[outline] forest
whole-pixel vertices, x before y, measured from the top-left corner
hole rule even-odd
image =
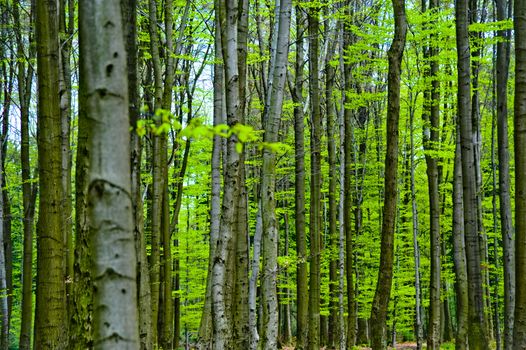
[[[526,349],[526,0],[100,0],[0,0],[0,349],[198,349],[203,350],[346,349]]]

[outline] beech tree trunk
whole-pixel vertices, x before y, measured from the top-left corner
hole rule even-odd
[[[311,153],[310,206],[309,230],[310,238],[310,266],[308,316],[309,323],[308,344],[308,349],[312,350],[316,350],[320,348],[320,287],[321,283],[320,272],[321,230],[321,141],[322,127],[320,97],[319,66],[318,63],[320,51],[319,48],[319,6],[309,7],[308,16],[309,52],[309,94],[311,110]]]
[[[460,138],[459,128],[457,125],[453,183],[453,258],[455,270],[456,282],[455,286],[456,294],[456,310],[457,330],[455,340],[455,350],[468,350],[469,307],[467,265],[466,258],[463,210],[462,168]]]
[[[511,47],[511,30],[501,30],[496,33],[503,40],[497,41],[496,74],[497,129],[499,181],[500,226],[503,248],[504,302],[504,350],[513,350],[513,332],[515,301],[515,275],[514,232],[512,218],[510,191],[510,176],[508,130],[508,106],[507,102],[508,96],[508,75]],[[508,0],[496,0],[497,21],[507,20],[511,15],[508,11]]]
[[[346,340],[347,348],[351,348],[356,343],[356,313],[355,302],[353,258],[352,212],[353,202],[352,198],[353,160],[353,149],[352,110],[345,106],[350,103],[350,97],[346,94],[352,90],[352,67],[347,61],[343,66],[343,74],[345,91],[343,111],[344,119],[344,177],[343,220],[343,224],[345,232],[345,252],[346,256],[345,263],[346,273],[347,311],[348,315],[347,326],[347,335]],[[343,40],[344,50],[348,48],[352,43],[352,34],[350,28],[346,25],[343,31]],[[351,17],[351,10],[348,8],[347,15]]]
[[[32,265],[33,261],[33,224],[35,207],[36,189],[35,185],[31,186],[29,123],[29,109],[32,89],[31,88],[33,81],[33,67],[19,59],[18,64],[18,87],[21,123],[21,144],[20,149],[21,159],[22,181],[23,221],[23,230],[24,234],[23,247],[22,288],[22,299],[21,322],[19,345],[20,349],[25,350],[29,350],[31,346],[33,307],[32,295],[33,277]],[[20,17],[20,2],[16,0],[13,4],[13,14],[15,25],[19,29],[16,34],[17,46],[17,55],[22,58],[27,52],[28,57],[34,58],[35,50],[33,45],[29,45],[29,50],[26,51],[22,35],[22,31]],[[34,38],[32,32],[30,32],[28,40],[33,43]],[[31,13],[34,14],[34,1],[31,8]]]
[[[215,255],[215,249],[219,236],[221,211],[221,170],[222,138],[218,135],[214,135],[213,141],[211,161],[211,177],[210,222],[210,246],[208,271],[205,301],[199,331],[197,348],[202,350],[211,349],[212,345],[213,328],[212,317],[212,276],[213,258]],[[216,12],[214,33],[215,35],[214,47],[215,55],[215,62],[213,70],[213,96],[214,100],[213,119],[214,126],[224,123],[225,119],[224,87],[224,69],[222,64],[221,41],[221,32],[219,18]],[[250,283],[249,288],[254,288],[249,291],[254,290],[253,304],[249,298],[249,315],[254,315],[253,328],[251,322],[251,341],[256,327],[255,316],[255,282],[253,287]],[[219,0],[215,0],[214,5],[217,9]],[[259,266],[259,257],[258,259],[258,268]]]
[[[131,192],[130,164],[127,65],[120,2],[116,0],[97,3],[82,0],[79,5],[80,67],[82,73],[81,89],[85,89],[88,133],[88,147],[91,159],[88,178],[88,215],[90,223],[90,239],[93,251],[91,269],[94,289],[93,302],[94,346],[98,349],[139,349],[137,301],[136,258],[133,224],[133,212]]]
[[[66,297],[64,274],[64,248],[62,204],[63,197],[61,163],[61,119],[59,95],[59,69],[60,55],[59,46],[58,5],[57,0],[36,0],[36,35],[37,49],[38,103],[38,126],[39,186],[40,190],[39,215],[37,226],[37,277],[35,335],[35,348],[44,349],[66,349],[68,342],[67,336]]]
[[[388,53],[389,64],[388,83],[387,137],[387,145],[385,163],[385,187],[384,204],[382,218],[381,245],[381,254],[377,285],[371,311],[371,321],[372,349],[377,350],[386,349],[386,320],[393,276],[394,242],[395,223],[396,217],[397,189],[398,157],[398,128],[400,109],[400,87],[401,63],[406,40],[407,24],[404,0],[393,0],[395,27],[394,37]]]
[[[307,267],[307,252],[305,226],[305,176],[304,121],[303,105],[304,57],[304,46],[305,16],[302,9],[296,5],[296,44],[295,77],[293,87],[290,88],[292,97],[295,104],[294,109],[295,175],[295,215],[296,249],[298,258],[296,284],[297,303],[297,317],[296,334],[297,342],[296,346],[298,350],[303,350],[307,348],[308,330],[308,290]]]
[[[438,150],[440,122],[440,97],[438,71],[438,49],[436,45],[436,34],[431,34],[428,43],[424,48],[424,58],[428,60],[429,68],[424,68],[424,78],[430,81],[424,88],[424,106],[422,115],[424,123],[423,141],[425,151],[426,169],[428,181],[428,189],[430,214],[429,218],[430,238],[430,306],[427,342],[427,349],[439,349],[441,338],[441,257],[440,232],[440,205],[438,160],[436,155]],[[438,9],[437,1],[429,0],[429,11],[434,15]],[[436,26],[436,21],[432,20],[426,26]],[[426,12],[426,0],[422,4],[422,10]]]
[[[514,5],[515,58],[515,87],[514,110],[514,139],[515,161],[515,214],[516,236],[515,246],[516,280],[515,320],[513,334],[513,349],[519,349],[526,348],[526,230],[526,0],[515,0]]]
[[[230,286],[232,276],[230,276],[232,260],[235,254],[236,208],[239,192],[240,156],[235,145],[239,142],[235,134],[227,139],[224,167],[224,183],[222,209],[219,234],[212,258],[212,290],[211,295],[212,299],[213,349],[228,349],[232,347],[233,341],[233,329],[231,309],[228,308],[232,299]],[[239,123],[240,119],[239,80],[237,29],[238,23],[238,0],[226,0],[217,3],[216,12],[220,19],[221,27],[221,42],[225,76],[226,108],[227,124],[232,127]]]
[[[262,336],[262,349],[277,349],[279,320],[278,315],[277,280],[278,269],[277,260],[279,237],[279,230],[276,215],[276,207],[275,192],[276,182],[275,178],[276,154],[270,147],[264,147],[263,152],[263,161],[261,177],[261,208],[263,229],[262,250],[263,261],[262,266],[263,272],[261,285],[262,295],[263,319],[261,320],[264,332]],[[269,90],[263,118],[265,131],[264,142],[270,144],[278,142],[278,133],[280,125],[286,78],[287,74],[288,52],[292,3],[291,0],[276,0],[276,12],[279,16],[276,34],[277,38],[275,46],[270,50],[275,54],[271,58],[271,71],[269,77],[271,79],[268,83]]]
[[[487,349],[488,343],[482,278],[479,233],[478,202],[476,190],[476,180],[477,182],[475,144],[473,139],[470,88],[470,50],[468,30],[469,19],[468,14],[468,0],[458,0],[455,7],[456,15],[457,53],[458,57],[458,122],[460,130],[463,190],[464,229],[465,235],[469,304],[469,327],[468,334],[470,350]]]

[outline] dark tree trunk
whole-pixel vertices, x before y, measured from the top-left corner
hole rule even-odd
[[[515,57],[515,88],[514,111],[514,138],[515,160],[515,195],[516,255],[516,289],[514,335],[513,340],[513,349],[526,349],[526,0],[516,0],[514,4]]]
[[[396,216],[398,160],[398,128],[400,109],[400,83],[402,58],[406,40],[407,24],[404,0],[393,0],[393,4],[395,23],[395,31],[393,40],[388,53],[389,64],[388,83],[387,139],[387,145],[385,163],[385,192],[382,219],[381,242],[381,257],[376,290],[371,311],[371,323],[372,349],[377,350],[386,349],[386,321],[393,277],[394,243],[395,222]]]
[[[468,14],[468,0],[458,0],[456,4],[456,22],[458,67],[458,121],[460,129],[461,156],[462,162],[464,228],[465,236],[469,302],[469,327],[468,334],[470,350],[488,349],[488,342],[482,280],[480,248],[478,214],[478,202],[476,190],[477,175],[475,170],[476,162],[475,144],[473,139],[470,88],[470,50],[468,30],[469,19]]]

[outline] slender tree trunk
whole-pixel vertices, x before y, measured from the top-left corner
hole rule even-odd
[[[336,161],[337,152],[336,141],[334,135],[338,133],[335,127],[336,121],[335,101],[333,95],[334,91],[335,69],[330,62],[333,58],[336,39],[334,35],[329,35],[329,39],[332,43],[329,43],[328,52],[325,63],[326,75],[325,102],[327,114],[327,131],[329,174],[329,191],[328,195],[329,209],[328,217],[329,223],[330,256],[329,277],[329,295],[328,346],[330,348],[335,348],[339,340],[339,333],[340,329],[337,304],[338,288],[338,254],[339,234],[337,224],[337,185],[338,177]]]
[[[495,158],[495,150],[496,146],[495,141],[496,117],[495,119],[496,113],[493,113],[491,133],[491,158],[492,180],[492,201],[493,236],[493,262],[496,270],[492,273],[491,279],[493,299],[492,304],[494,312],[494,330],[496,345],[496,350],[502,350],[502,345],[500,319],[499,286],[499,274],[500,266],[498,250],[498,239],[497,233],[498,229],[497,202],[497,166]],[[496,94],[495,83],[493,83],[492,90],[492,104],[496,106]],[[494,49],[493,62],[495,67],[495,47]],[[495,69],[493,71],[494,81],[496,80]]]
[[[248,227],[248,202],[246,182],[245,151],[243,150],[240,155],[239,174],[239,200],[237,201],[235,231],[236,238],[235,257],[235,285],[233,298],[233,320],[235,345],[238,348],[248,349],[250,340],[249,321],[249,290],[248,286],[249,280],[249,263],[250,249]],[[243,124],[247,123],[245,118],[247,107],[247,71],[248,39],[249,31],[248,24],[249,8],[250,2],[247,0],[239,0],[239,17],[237,27],[237,37],[239,97],[240,105],[239,107],[240,113],[239,123]]]
[[[307,257],[305,226],[305,163],[304,136],[303,92],[304,68],[304,28],[305,17],[302,9],[296,5],[296,45],[295,78],[294,85],[291,89],[292,98],[295,104],[294,110],[295,174],[295,217],[296,247],[298,259],[297,270],[297,279],[296,283],[297,289],[297,329],[296,334],[297,342],[296,346],[298,350],[304,350],[307,346],[308,322],[308,302]]]
[[[344,153],[344,167],[345,165],[344,176],[343,223],[345,234],[346,271],[347,287],[347,310],[348,314],[347,325],[347,348],[351,348],[356,343],[356,319],[355,296],[353,276],[354,272],[353,265],[352,218],[352,197],[353,159],[353,149],[352,110],[346,106],[350,101],[350,97],[346,94],[352,90],[352,67],[348,62],[343,65],[343,74],[345,90],[344,105]],[[344,50],[352,44],[351,38],[352,34],[349,27],[345,25],[343,33],[343,38]],[[351,16],[350,10],[346,13]]]
[[[224,183],[222,207],[219,235],[214,251],[212,270],[212,294],[213,349],[228,349],[232,347],[232,336],[233,328],[231,311],[228,307],[232,297],[229,288],[229,278],[228,273],[234,256],[235,240],[236,203],[239,193],[240,156],[236,146],[238,142],[237,136],[233,135],[228,138],[226,148],[224,170]],[[238,4],[236,0],[227,0],[216,7],[221,23],[221,34],[222,50],[225,74],[225,88],[227,124],[232,127],[239,123],[241,113],[239,95],[237,37],[238,13]]]
[[[516,0],[514,4],[515,59],[515,88],[514,111],[514,139],[515,161],[515,212],[516,240],[515,244],[516,282],[515,319],[513,335],[513,349],[519,349],[526,348],[526,233],[526,0]]]
[[[425,76],[430,80],[431,84],[426,86],[424,92],[424,107],[423,111],[424,127],[423,136],[427,169],[430,216],[430,272],[430,310],[427,343],[427,349],[440,349],[441,303],[441,256],[440,233],[440,206],[438,160],[435,155],[438,150],[440,122],[440,100],[438,69],[438,49],[435,45],[436,35],[431,33],[428,47],[424,47],[424,55],[428,60],[430,68],[425,70]],[[433,11],[433,15],[438,9],[437,0],[429,0],[429,11]],[[437,21],[430,21],[429,26],[435,26]],[[425,0],[424,0],[422,8],[425,12]]]
[[[4,246],[4,240],[3,225],[0,225],[0,327],[0,348],[7,350],[9,346],[9,328],[8,295],[6,273],[6,260]],[[4,218],[3,204],[4,198],[3,194],[0,192],[0,222],[3,222]],[[3,183],[4,169],[0,161],[0,183]],[[2,147],[0,147],[0,160],[2,157]]]
[[[456,281],[455,287],[456,291],[456,309],[457,329],[455,343],[455,350],[464,350],[468,349],[469,306],[467,265],[466,258],[463,210],[462,169],[460,140],[459,127],[457,126],[454,170],[453,187],[453,257],[455,269]]]
[[[410,115],[410,186],[411,198],[412,220],[413,253],[415,264],[415,329],[416,333],[417,349],[421,350],[424,338],[423,330],[422,309],[420,271],[420,250],[418,240],[419,230],[418,213],[416,197],[415,182],[415,167],[414,144],[414,130],[413,126],[414,118],[414,110],[410,110]]]
[[[275,177],[276,155],[269,146],[263,150],[263,157],[261,190],[262,220],[263,227],[262,252],[263,259],[262,264],[263,273],[261,281],[263,314],[262,324],[264,331],[262,335],[262,349],[277,349],[278,328],[279,324],[278,319],[277,279],[278,270],[277,259],[279,237],[278,223],[276,218]],[[278,133],[280,125],[286,78],[292,2],[288,0],[276,0],[276,13],[279,13],[276,36],[277,36],[276,46],[270,50],[275,54],[271,59],[272,72],[270,72],[268,85],[270,90],[268,95],[263,118],[265,131],[264,142],[270,144],[278,142]]]
[[[153,157],[152,164],[153,170],[151,212],[151,249],[150,270],[152,330],[152,339],[154,346],[159,343],[162,336],[162,329],[158,330],[160,315],[159,305],[160,297],[161,273],[161,253],[162,237],[161,230],[162,214],[163,184],[164,174],[161,154],[163,150],[163,146],[162,135],[153,135]],[[161,64],[159,50],[159,42],[157,28],[157,2],[154,0],[149,0],[149,20],[150,46],[154,76],[154,100],[153,102],[154,112],[161,108],[163,95]],[[162,120],[158,115],[155,121],[157,126],[161,126]]]
[[[149,269],[146,253],[146,244],[144,234],[143,202],[141,184],[141,174],[142,144],[136,128],[140,117],[139,111],[140,103],[139,98],[137,66],[137,0],[126,0],[121,2],[125,38],[126,42],[129,106],[130,126],[131,130],[130,137],[130,147],[131,155],[130,159],[131,171],[131,191],[134,221],[134,234],[137,263],[137,291],[139,326],[140,350],[149,350],[153,348],[151,333],[151,309]]]
[[[318,66],[319,54],[319,9],[317,5],[308,9],[308,17],[309,51],[309,94],[311,106],[311,153],[310,210],[309,226],[310,240],[310,267],[309,290],[309,319],[308,348],[311,350],[316,350],[320,348],[320,287],[321,283],[320,274],[321,226],[321,143],[322,126],[320,100],[319,64]]]
[[[221,186],[221,164],[222,138],[216,134],[213,139],[213,143],[211,161],[211,189],[210,222],[210,246],[208,271],[205,302],[199,330],[198,349],[211,349],[213,328],[212,317],[212,276],[213,258],[215,255],[215,249],[219,235],[220,226]],[[214,43],[215,57],[213,86],[214,98],[213,122],[215,127],[225,122],[225,114],[224,91],[223,87],[224,83],[224,71],[222,63],[221,42],[221,34],[219,17],[216,12],[215,21],[215,41]],[[248,308],[252,313],[252,303]],[[255,297],[254,299],[254,309],[255,307]]]
[[[37,225],[37,279],[35,333],[35,348],[42,349],[66,349],[68,343],[67,334],[65,281],[63,271],[64,256],[62,202],[63,198],[60,148],[61,144],[61,128],[59,90],[59,47],[58,4],[56,0],[37,0],[36,5],[36,25],[37,59],[39,96],[38,103],[38,143],[40,196],[39,207],[39,219]]]
[[[387,143],[385,163],[385,188],[384,205],[382,217],[381,248],[381,257],[376,290],[371,311],[372,348],[377,350],[386,348],[385,340],[386,332],[386,320],[393,276],[393,258],[397,195],[398,149],[398,127],[400,108],[400,86],[401,64],[406,39],[407,25],[404,0],[393,0],[393,4],[395,23],[395,31],[393,40],[388,53],[389,64],[388,83]]]
[[[458,110],[460,133],[463,188],[464,227],[465,237],[469,303],[469,327],[468,334],[470,350],[488,349],[488,340],[484,307],[481,265],[478,216],[477,210],[478,204],[476,189],[476,182],[477,176],[475,168],[475,145],[473,140],[470,92],[470,50],[468,30],[468,0],[459,0],[456,4],[456,22],[458,67]]]
[[[511,30],[501,30],[496,33],[503,40],[497,41],[496,75],[497,125],[499,193],[501,234],[503,247],[504,303],[504,350],[513,350],[513,332],[515,301],[515,273],[514,234],[512,218],[510,191],[510,180],[508,120],[508,108],[507,104],[508,94],[508,75],[511,45]],[[497,21],[509,19],[512,13],[508,13],[508,5],[506,0],[496,0]]]
[[[92,311],[93,299],[93,284],[90,267],[91,255],[91,247],[89,234],[88,205],[88,174],[90,162],[90,151],[88,147],[88,126],[87,113],[88,97],[84,88],[79,90],[79,109],[75,181],[75,211],[76,235],[75,244],[74,271],[72,305],[73,309],[70,313],[70,343],[78,350],[89,348],[93,346],[93,327],[92,323],[93,315]],[[80,80],[84,81],[83,72],[80,70]]]
[[[63,195],[62,204],[64,246],[65,244],[64,267],[64,279],[69,282],[66,285],[66,292],[68,312],[68,317],[70,313],[72,289],[73,267],[74,257],[72,223],[72,198],[71,193],[72,189],[71,178],[71,152],[70,145],[71,123],[71,73],[70,56],[73,37],[74,15],[74,5],[72,0],[59,0],[59,43],[60,47],[59,88],[61,120],[61,159]]]
[[[32,319],[33,305],[32,297],[33,281],[33,273],[32,269],[33,257],[33,223],[35,204],[33,193],[35,190],[31,184],[30,164],[29,129],[29,108],[31,96],[31,88],[33,81],[33,69],[31,65],[26,65],[22,60],[18,60],[18,84],[21,124],[21,144],[20,148],[21,156],[22,184],[23,218],[23,233],[24,231],[23,250],[22,287],[22,300],[21,323],[19,346],[21,350],[28,350],[31,346]],[[24,43],[21,32],[20,13],[20,1],[15,1],[13,5],[13,14],[15,22],[15,27],[19,29],[16,34],[17,42],[17,54],[19,58],[25,55]],[[34,57],[34,50],[30,46],[28,53],[28,57]],[[34,41],[31,32],[28,37],[31,44]],[[32,15],[34,8],[34,0],[31,9]]]

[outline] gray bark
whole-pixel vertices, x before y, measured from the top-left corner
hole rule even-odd
[[[496,83],[496,98],[498,157],[498,182],[500,206],[500,220],[503,249],[504,301],[504,350],[513,350],[513,333],[515,298],[515,275],[514,232],[512,218],[510,188],[509,144],[508,125],[508,108],[507,104],[508,94],[508,75],[511,46],[511,30],[501,30],[496,33],[503,40],[497,42]],[[511,15],[508,10],[508,0],[496,0],[497,21],[508,19]]]
[[[458,66],[458,122],[460,129],[460,133],[462,168],[464,224],[468,281],[469,309],[469,346],[471,350],[488,349],[487,325],[485,314],[483,292],[483,280],[481,266],[482,258],[480,252],[479,226],[477,189],[476,152],[476,142],[473,138],[470,90],[470,48],[468,30],[468,0],[459,0],[456,4],[456,23]]]
[[[262,349],[277,349],[278,327],[279,329],[278,314],[277,283],[278,266],[277,257],[279,238],[278,224],[276,216],[275,183],[275,177],[276,155],[270,147],[264,147],[263,156],[261,192],[261,211],[263,228],[262,247],[262,265],[263,273],[261,281],[263,314],[262,324],[264,331],[262,335]],[[271,71],[269,76],[272,80],[268,82],[269,92],[263,118],[265,131],[264,142],[271,144],[277,142],[284,97],[284,91],[287,68],[291,13],[292,2],[288,0],[276,0],[276,13],[279,13],[278,29],[275,34],[277,38],[275,46],[271,51],[275,53],[271,60]]]
[[[131,193],[128,102],[128,84],[126,70],[126,55],[122,25],[120,1],[114,0],[97,3],[90,1],[80,1],[79,5],[80,62],[80,67],[84,81],[80,83],[87,97],[86,111],[89,131],[88,147],[92,161],[89,170],[88,214],[90,222],[90,240],[93,248],[92,273],[94,288],[93,318],[94,322],[94,349],[139,349],[136,279],[136,255],[133,230],[133,218]]]
[[[515,318],[513,335],[513,349],[526,349],[526,233],[526,0],[515,0],[514,5],[515,56],[516,61],[515,70],[514,126],[515,173],[515,213],[516,239],[515,243],[516,283]]]

